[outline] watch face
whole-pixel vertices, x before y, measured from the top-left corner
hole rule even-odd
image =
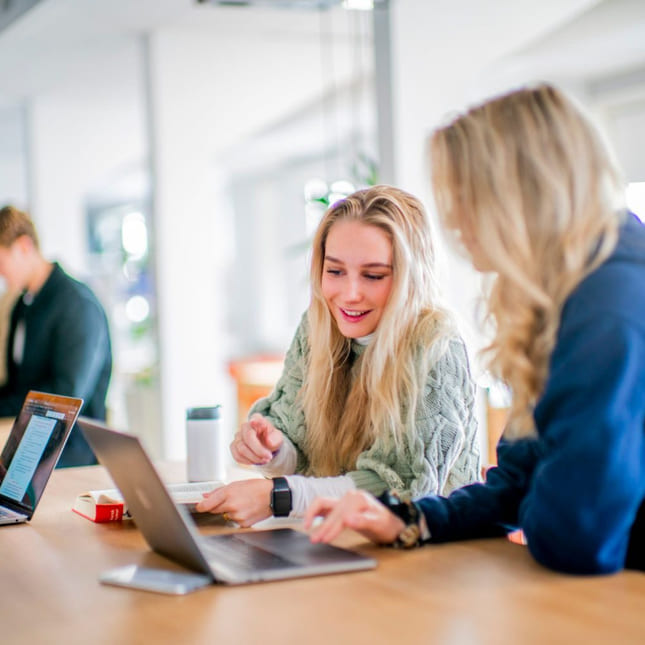
[[[272,498],[272,508],[274,516],[280,517],[287,516],[291,509],[291,499],[290,492],[278,491],[274,491]]]
[[[292,503],[291,490],[285,477],[280,477],[273,480],[273,488],[271,496],[271,506],[274,516],[279,517],[284,517],[288,516],[292,509]]]

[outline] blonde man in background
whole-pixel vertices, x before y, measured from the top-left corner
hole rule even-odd
[[[26,213],[12,206],[0,208],[0,274],[5,280],[8,290],[19,295],[12,309],[6,345],[7,380],[0,388],[0,416],[16,416],[29,389],[82,398],[84,403],[81,413],[86,416],[103,420],[106,416],[106,394],[111,374],[112,360],[108,322],[103,308],[89,287],[69,276],[57,262],[50,262],[43,257],[33,222]],[[59,467],[87,465],[97,463],[94,455],[81,432],[74,427],[58,462]]]

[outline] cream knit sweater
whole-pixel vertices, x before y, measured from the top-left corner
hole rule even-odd
[[[479,480],[480,464],[477,424],[474,414],[474,389],[469,373],[468,360],[463,340],[456,338],[451,340],[445,354],[434,366],[428,376],[424,395],[417,406],[415,431],[407,432],[398,448],[393,440],[379,440],[358,456],[355,470],[347,473],[357,487],[377,495],[388,489],[395,489],[414,498],[429,494],[447,494],[456,488]],[[308,326],[306,315],[302,320],[286,356],[283,372],[272,393],[254,404],[249,414],[258,413],[268,418],[276,428],[283,432],[295,447],[297,454],[296,473],[302,474],[308,471],[308,459],[304,450],[306,430],[303,410],[297,401],[297,394],[303,382],[308,349],[307,332]],[[353,340],[352,346],[353,360],[366,348]]]

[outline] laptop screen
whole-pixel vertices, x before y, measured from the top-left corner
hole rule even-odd
[[[34,510],[64,446],[72,426],[76,419],[82,403],[81,399],[60,396],[32,391],[27,396],[0,456],[0,498],[13,501],[30,512]]]

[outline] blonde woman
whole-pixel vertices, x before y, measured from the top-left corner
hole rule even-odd
[[[514,398],[511,417],[498,451],[498,467],[489,471],[486,482],[460,489],[448,497],[430,496],[408,505],[387,494],[379,500],[352,493],[339,502],[318,499],[307,512],[306,526],[319,514],[327,518],[312,534],[313,541],[331,541],[345,525],[361,531],[376,542],[413,546],[423,543],[500,535],[520,526],[533,556],[544,565],[569,573],[608,573],[627,567],[645,570],[645,226],[621,207],[623,187],[610,155],[594,128],[569,98],[552,86],[542,85],[490,100],[436,131],[431,141],[432,176],[436,203],[445,227],[457,233],[477,269],[495,276],[487,304],[497,332],[488,350],[492,369],[512,387]]]
[[[359,488],[378,494],[391,487],[412,496],[449,491],[479,478],[479,454],[473,406],[473,391],[464,344],[457,334],[450,316],[441,308],[434,273],[435,257],[428,220],[420,201],[407,193],[389,186],[378,186],[357,192],[330,207],[324,216],[314,237],[311,267],[312,300],[286,356],[284,372],[271,395],[255,404],[249,421],[241,426],[231,446],[233,457],[241,464],[256,465],[270,478],[236,482],[211,492],[198,509],[222,514],[245,527],[269,516],[300,516],[317,495],[337,496]]]

